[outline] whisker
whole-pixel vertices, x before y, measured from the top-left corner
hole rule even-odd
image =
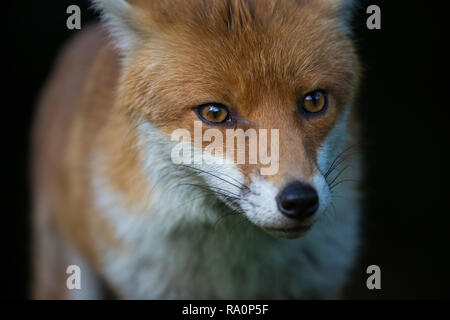
[[[179,186],[190,186],[197,187],[204,190],[212,192],[217,192],[213,190],[210,189],[214,189],[218,190],[217,193],[218,194],[222,195],[239,200],[242,198],[240,196],[234,193],[227,190],[216,187],[207,186],[191,183],[185,183],[183,184],[179,184]],[[228,192],[228,194],[227,194],[224,192]],[[231,195],[231,196],[229,195],[230,193]]]
[[[170,171],[159,177],[158,179],[152,187],[152,190],[151,188],[150,193],[153,193],[157,185],[163,181],[164,181],[164,178],[171,174],[174,174],[173,170],[170,170]],[[184,179],[192,176],[198,173],[194,172],[192,172],[188,174],[180,178],[180,179]],[[170,169],[172,168],[167,168]]]
[[[331,173],[340,163],[338,164],[335,163],[339,160],[343,160],[343,158],[344,154],[348,152],[353,148],[357,145],[356,144],[352,144],[354,145],[351,145],[339,153],[335,158],[331,164],[329,168],[324,175],[325,178],[327,178]],[[334,165],[336,164],[336,166]]]
[[[217,193],[211,190],[205,189],[208,193],[189,199],[189,201],[193,201],[204,198],[211,197],[216,197],[217,199]],[[240,213],[239,209],[230,209],[233,210],[229,213],[224,214],[226,215],[220,217],[219,220],[225,216],[231,215],[235,215],[240,214]],[[230,202],[231,202],[236,199],[235,197],[231,197],[224,194],[220,194],[227,200],[231,199]],[[184,202],[179,205],[175,207],[175,209],[180,207],[185,206],[189,203],[185,202]]]
[[[240,185],[237,185],[217,175],[205,170],[195,167],[187,165],[180,165],[182,166],[210,175],[234,186],[241,190],[246,189],[248,189],[248,187],[244,184],[240,182],[234,178],[230,176],[223,173],[222,174],[227,177],[239,184]]]
[[[356,143],[351,145],[338,154],[333,161],[328,169],[324,174],[325,179],[327,179],[331,174],[335,170],[345,161],[347,156],[351,150],[352,149],[358,145],[358,143]]]
[[[350,166],[347,166],[345,167],[338,172],[337,174],[329,184],[330,186],[333,185],[333,184]]]
[[[217,197],[217,195],[213,193],[209,193],[207,194],[203,194],[194,198],[188,199],[188,201],[184,202],[173,208],[174,209],[178,209],[180,207],[185,206],[190,202],[204,198],[209,197]]]
[[[361,181],[354,179],[344,179],[342,180],[341,180],[335,183],[334,185],[330,186],[330,190],[332,190],[337,186],[345,182],[357,182],[357,183]]]
[[[240,215],[240,212],[238,210],[234,209],[229,213],[227,213],[218,218],[216,222],[214,224],[217,228],[218,223],[222,221],[223,221],[224,218],[232,216]]]

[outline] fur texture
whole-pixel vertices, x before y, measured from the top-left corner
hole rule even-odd
[[[217,0],[213,1],[191,0],[95,0],[94,5],[102,12],[106,27],[95,27],[82,33],[65,51],[43,95],[35,130],[33,176],[35,212],[36,257],[35,296],[39,298],[63,298],[80,297],[64,289],[65,282],[49,280],[47,268],[58,261],[55,273],[60,274],[73,259],[75,247],[77,259],[88,266],[90,283],[84,297],[102,297],[95,282],[101,279],[121,298],[243,298],[333,298],[341,291],[356,256],[358,239],[358,193],[350,181],[358,178],[358,158],[345,158],[345,150],[355,142],[348,123],[353,121],[351,111],[359,79],[359,64],[349,33],[347,14],[351,1],[327,0]],[[262,164],[236,164],[229,158],[223,164],[177,165],[170,158],[175,143],[169,137],[178,128],[194,134],[194,122],[199,120],[192,108],[210,102],[225,104],[238,116],[237,128],[279,129],[279,171],[274,175],[266,176],[259,174]],[[317,190],[320,204],[317,213],[307,221],[309,231],[290,232],[298,223],[280,213],[275,199],[284,186],[294,180],[309,184]],[[297,112],[300,98],[317,88],[328,91],[328,107],[323,114],[308,118]],[[56,251],[50,248],[55,241],[60,244]],[[222,133],[227,127],[214,126]]]

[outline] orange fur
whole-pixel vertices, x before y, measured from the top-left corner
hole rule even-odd
[[[187,0],[153,1],[131,0],[137,9],[131,20],[141,40],[130,59],[130,63],[121,69],[118,56],[101,27],[94,27],[84,31],[66,48],[54,71],[41,102],[34,135],[34,203],[49,203],[44,221],[51,221],[54,230],[63,241],[74,245],[101,275],[103,267],[98,259],[99,252],[94,244],[100,240],[111,245],[111,250],[121,250],[121,240],[116,238],[108,221],[94,208],[91,189],[92,161],[100,151],[102,167],[111,189],[123,195],[123,207],[132,207],[137,203],[153,201],[149,182],[143,178],[142,151],[138,147],[137,119],[144,118],[168,135],[174,130],[185,127],[193,133],[193,121],[197,119],[191,108],[207,102],[218,102],[231,107],[243,118],[257,124],[257,128],[280,129],[280,172],[267,178],[279,186],[301,176],[306,181],[311,181],[316,165],[317,150],[347,105],[352,102],[358,78],[358,61],[351,41],[337,25],[336,7],[325,1],[268,1],[203,1]],[[329,113],[307,121],[293,114],[299,100],[307,92],[325,86],[330,94]],[[65,297],[64,290],[42,290],[47,285],[38,279],[42,276],[37,272],[36,297]],[[238,165],[245,178],[255,171],[257,165]],[[47,249],[36,243],[37,256]],[[37,259],[41,271],[48,264]],[[245,130],[249,124],[238,124]]]

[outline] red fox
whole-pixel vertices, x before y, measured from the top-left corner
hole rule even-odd
[[[94,6],[101,12],[102,24],[85,28],[65,48],[42,95],[33,133],[32,185],[33,191],[33,279],[33,297],[39,299],[105,299],[105,288],[116,297],[126,299],[270,299],[335,298],[340,296],[356,258],[358,247],[359,191],[353,182],[359,175],[359,160],[354,155],[358,124],[352,112],[360,76],[360,63],[351,37],[350,18],[353,0],[94,0]],[[74,289],[67,286],[67,267],[79,265],[81,286]],[[253,148],[266,145],[254,162],[249,161]],[[228,135],[229,131],[243,133],[244,148],[228,143],[240,140],[239,134]],[[211,147],[213,143],[226,145],[226,155]],[[204,157],[199,161],[191,161],[199,151]],[[173,158],[181,149],[184,161]],[[173,137],[183,133],[181,142]],[[236,161],[235,157],[243,156],[244,162]]]

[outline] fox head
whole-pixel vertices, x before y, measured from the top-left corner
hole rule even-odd
[[[164,179],[159,169],[164,164],[181,179],[199,179],[189,192],[209,192],[226,204],[230,210],[236,210],[244,215],[254,224],[275,235],[288,238],[301,236],[321,216],[330,204],[330,188],[326,175],[343,146],[347,133],[347,120],[358,83],[359,68],[358,59],[349,34],[348,17],[352,6],[350,1],[341,0],[96,0],[95,4],[101,11],[122,57],[122,72],[118,90],[118,110],[129,116],[139,133],[143,160],[152,162],[152,180]],[[161,149],[175,146],[171,138],[178,129],[188,134],[187,141],[205,156],[202,163],[181,164],[173,161],[171,152]],[[209,152],[212,131],[216,142],[221,133],[224,147],[223,162],[212,163],[205,159],[218,157],[217,153]],[[253,141],[248,133],[244,148],[227,143],[238,139],[226,130],[243,131],[254,130]],[[267,148],[259,153],[255,162],[249,162],[253,142],[260,146],[264,132]],[[238,163],[236,157],[243,154],[246,161]],[[199,133],[204,138],[199,142],[194,140]],[[225,146],[229,146],[236,152],[228,153]],[[272,163],[259,161],[268,156]],[[262,172],[270,166],[268,175]]]

